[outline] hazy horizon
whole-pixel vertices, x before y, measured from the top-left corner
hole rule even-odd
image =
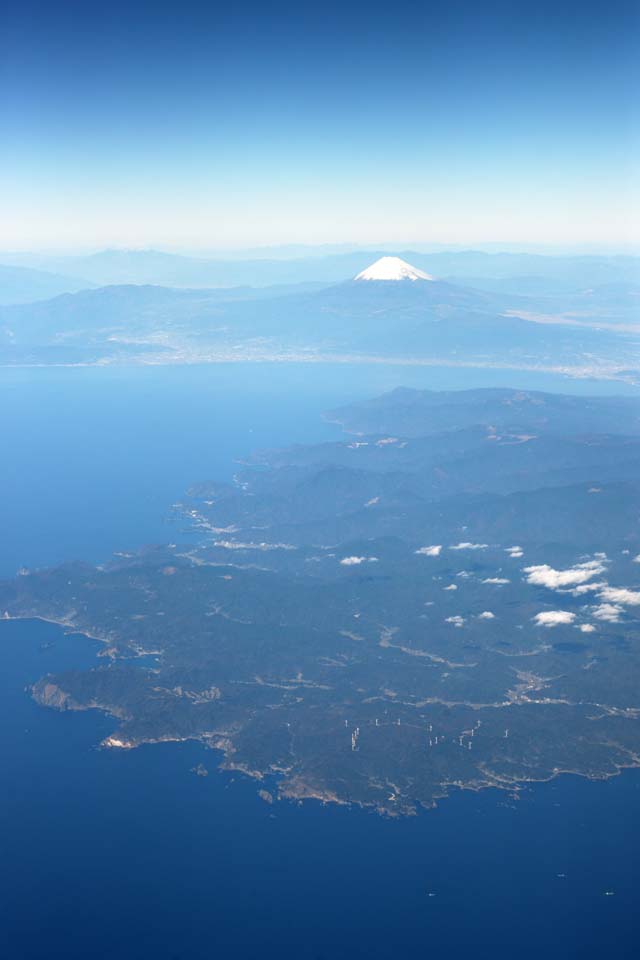
[[[204,242],[200,245],[189,244],[173,246],[162,242],[133,245],[122,243],[74,245],[68,247],[37,245],[26,247],[0,246],[0,255],[20,257],[79,257],[107,253],[162,253],[176,256],[209,259],[256,259],[265,258],[292,259],[323,256],[330,257],[351,253],[382,252],[400,255],[413,252],[423,254],[478,252],[489,254],[521,254],[554,257],[589,256],[640,256],[640,241],[625,244],[592,242],[560,244],[549,242],[486,241],[449,243],[428,242],[416,240],[396,241],[382,241],[365,242],[331,241],[316,243],[300,241],[266,243],[255,245],[248,243],[231,246],[212,246]]]

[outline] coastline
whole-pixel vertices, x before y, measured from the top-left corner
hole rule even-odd
[[[123,358],[109,356],[87,361],[67,362],[33,362],[0,363],[0,369],[59,369],[204,366],[219,364],[286,364],[378,366],[389,367],[437,368],[495,370],[558,375],[571,379],[616,381],[633,386],[640,386],[640,372],[619,363],[612,363],[590,366],[586,364],[578,365],[473,359],[461,360],[452,358],[404,356],[395,357],[363,354],[343,354],[296,352],[256,353],[248,354],[222,350],[203,354],[178,354],[170,356],[146,355]]]

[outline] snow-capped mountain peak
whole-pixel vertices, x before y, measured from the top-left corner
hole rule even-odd
[[[383,256],[357,275],[355,281],[393,281],[408,280],[412,281],[423,280],[432,281],[434,278],[398,257],[392,256]]]

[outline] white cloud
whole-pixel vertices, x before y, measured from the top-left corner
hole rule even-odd
[[[592,607],[591,613],[596,619],[607,622],[616,623],[620,621],[620,615],[624,612],[622,607],[609,603],[604,603],[593,608]]]
[[[522,547],[518,546],[514,546],[505,548],[505,552],[506,552],[513,558],[519,558],[523,556],[523,551]]]
[[[442,545],[432,545],[430,546],[425,546],[420,548],[415,551],[416,554],[421,555],[427,556],[436,557],[440,555],[442,549]]]
[[[640,604],[640,591],[636,591],[625,588],[618,588],[607,586],[599,591],[598,596],[604,600],[619,604],[626,604],[635,606]]]
[[[595,628],[592,624],[587,623],[579,625],[579,630],[584,633],[590,633],[595,632]]]
[[[349,566],[361,564],[365,562],[378,562],[378,557],[351,556],[341,558],[340,563],[342,565]]]
[[[484,611],[478,615],[479,619],[481,619],[490,620],[495,618],[495,614],[493,612],[489,611]]]
[[[525,567],[524,571],[527,575],[527,582],[534,585],[544,586],[550,589],[558,590],[567,587],[572,587],[586,582],[596,575],[603,573],[606,569],[602,561],[598,559],[578,564],[571,568],[563,570],[557,570],[547,564]]]
[[[446,587],[442,588],[446,591],[456,591],[458,588],[456,584],[451,584]]]
[[[570,624],[575,620],[575,614],[567,611],[545,611],[536,615],[533,619],[538,626],[543,626],[549,628],[559,625]]]
[[[457,627],[461,627],[465,624],[465,620],[462,616],[457,615],[445,618],[445,622],[449,623]]]
[[[506,578],[494,577],[490,578],[487,578],[482,581],[485,584],[492,584],[501,585],[505,584],[510,583],[510,580]]]
[[[479,550],[486,549],[489,544],[466,542],[461,542],[448,548],[454,550]]]
[[[632,562],[640,564],[640,554],[639,554],[634,557]]]

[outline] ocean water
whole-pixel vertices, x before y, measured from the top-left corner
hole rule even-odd
[[[367,812],[317,804],[264,803],[248,779],[215,772],[216,755],[195,744],[150,746],[131,752],[98,750],[95,745],[113,728],[109,719],[95,713],[62,714],[36,707],[25,688],[48,671],[91,665],[99,645],[47,623],[0,621],[0,956],[9,960],[55,958],[110,960],[288,957],[315,960],[483,957],[506,952],[519,958],[635,958],[639,955],[640,777],[636,770],[604,783],[569,777],[530,788],[517,803],[495,791],[455,794],[436,809],[402,821],[386,820]],[[496,384],[587,392],[622,392],[619,385],[584,383],[539,375],[417,368],[229,365],[225,366],[139,369],[12,370],[0,373],[0,433],[3,449],[0,477],[0,575],[67,559],[104,560],[112,551],[175,538],[177,525],[167,521],[168,508],[192,481],[232,475],[235,459],[255,447],[331,438],[337,429],[321,420],[322,409],[400,385],[452,388]],[[189,772],[200,762],[211,771],[206,778]]]

